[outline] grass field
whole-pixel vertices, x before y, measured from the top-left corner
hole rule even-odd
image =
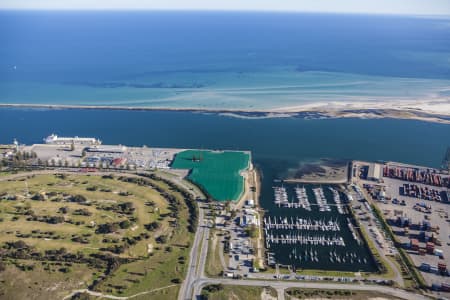
[[[263,293],[275,299],[277,294],[273,288],[269,288],[246,286],[238,286],[218,285],[206,286],[202,291],[202,294],[206,299],[211,300],[227,300],[231,299],[236,300],[260,300]]]
[[[173,168],[184,169],[190,169],[189,179],[200,186],[214,199],[220,201],[233,200],[238,200],[244,189],[244,178],[239,174],[249,166],[250,155],[244,152],[224,151],[225,152],[205,151],[188,150],[177,154],[172,165]]]
[[[86,287],[87,283],[92,281],[95,275],[96,270],[83,264],[72,264],[70,273],[63,273],[56,271],[60,266],[53,263],[49,266],[53,271],[44,270],[45,266],[41,263],[36,263],[30,260],[19,260],[23,264],[35,264],[34,270],[25,272],[20,270],[13,265],[8,265],[4,271],[0,273],[0,299],[33,299],[38,300],[57,299],[61,299],[72,290]]]
[[[188,221],[190,217],[184,198],[180,192],[174,190],[165,182],[155,179],[145,178],[145,182],[129,181],[136,178],[105,177],[93,175],[74,175],[40,175],[25,177],[11,181],[0,181],[0,247],[9,253],[0,259],[7,271],[0,272],[0,279],[9,284],[0,288],[0,298],[11,299],[29,299],[34,294],[39,299],[58,298],[74,289],[80,289],[90,287],[94,280],[101,278],[93,289],[107,294],[129,295],[175,284],[177,285],[167,290],[156,291],[152,297],[156,299],[164,299],[176,297],[179,288],[177,284],[184,278],[190,244],[194,235],[188,229]],[[44,257],[34,260],[29,257],[25,260],[17,259],[17,251],[12,251],[10,244],[23,240],[33,257]],[[67,260],[50,256],[49,251],[59,251],[64,248],[63,253],[70,255],[80,255],[85,258],[84,263],[72,262],[66,266]],[[81,202],[73,201],[75,195],[87,201]],[[98,263],[98,256],[105,261],[104,265]],[[109,266],[111,259],[107,257],[114,258],[113,267]],[[99,230],[106,227],[111,231],[104,232]],[[151,229],[148,224],[157,224]]]
[[[220,238],[217,233],[218,232],[212,231],[211,234],[208,247],[207,258],[205,268],[205,273],[209,276],[213,277],[218,276],[220,276],[223,270],[220,259],[220,249],[221,251],[220,242]],[[229,254],[223,254],[225,255],[223,256],[227,255]]]

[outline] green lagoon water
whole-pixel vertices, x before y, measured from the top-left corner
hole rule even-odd
[[[213,199],[220,201],[233,201],[238,200],[244,190],[244,179],[239,173],[249,167],[250,154],[244,152],[230,151],[218,152],[209,151],[187,150],[177,154],[171,167],[178,169],[187,169],[191,170],[188,177],[192,181],[203,188]]]

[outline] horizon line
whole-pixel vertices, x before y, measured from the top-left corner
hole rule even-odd
[[[450,19],[449,14],[418,14],[386,12],[345,12],[323,11],[316,11],[310,10],[306,11],[302,10],[279,10],[257,9],[182,9],[136,8],[4,8],[0,7],[0,12],[144,12],[184,12],[188,13],[197,12],[203,12],[246,13],[263,13],[286,14],[312,14],[335,15],[363,15],[386,16],[415,17],[425,17]]]

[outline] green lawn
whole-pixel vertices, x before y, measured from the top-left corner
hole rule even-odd
[[[244,178],[239,174],[249,166],[250,155],[244,152],[226,151],[222,152],[208,151],[187,150],[177,154],[172,165],[173,168],[182,169],[190,169],[189,179],[200,186],[214,199],[219,201],[238,200],[244,189]]]

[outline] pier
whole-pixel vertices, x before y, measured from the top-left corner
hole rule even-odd
[[[311,205],[308,198],[306,190],[304,187],[300,188],[297,186],[295,189],[296,196],[298,201],[298,204],[303,208],[308,211],[311,211]]]
[[[362,242],[361,241],[358,234],[357,233],[350,219],[348,218],[347,217],[348,226],[350,231],[351,231],[353,238],[358,244],[359,245],[361,245]]]
[[[302,230],[331,232],[337,232],[341,230],[339,223],[336,219],[334,222],[331,218],[329,221],[321,220],[316,220],[297,218],[290,217],[289,219],[286,217],[273,217],[273,219],[269,216],[263,220],[265,229],[279,229]]]
[[[277,244],[300,245],[328,246],[338,246],[345,247],[345,243],[343,238],[339,236],[329,237],[324,236],[320,235],[305,235],[292,232],[285,234],[275,234],[266,230],[266,242],[267,248],[270,248],[270,244]]]
[[[324,194],[322,187],[318,187],[320,188],[314,188],[313,190],[317,203],[319,206],[319,211],[324,212],[329,212],[331,211],[331,207],[330,206],[327,202],[327,200]]]
[[[275,202],[274,203],[279,207],[281,206],[286,207],[289,203],[287,194],[286,190],[287,189],[283,186],[279,187],[273,187],[274,191]]]
[[[339,214],[345,214],[344,207],[344,206],[341,201],[339,193],[337,190],[331,187],[329,187],[329,189],[333,194],[333,199],[336,204],[337,209]]]

